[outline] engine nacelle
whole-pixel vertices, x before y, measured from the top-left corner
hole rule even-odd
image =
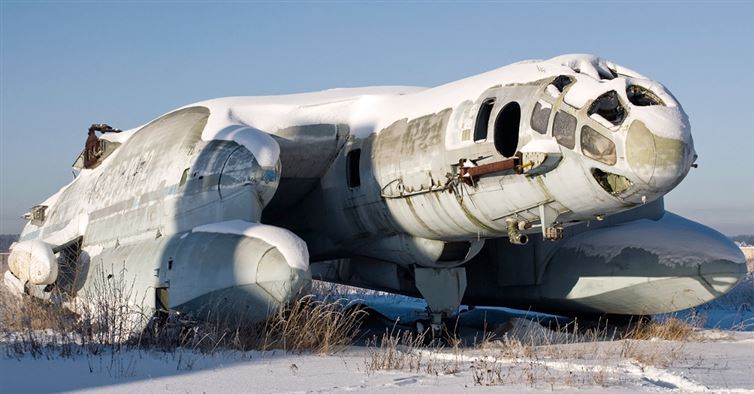
[[[58,275],[58,263],[51,246],[44,242],[37,240],[31,240],[15,243],[12,247],[8,262],[10,271],[23,282],[28,282],[34,285],[47,285],[55,282]]]

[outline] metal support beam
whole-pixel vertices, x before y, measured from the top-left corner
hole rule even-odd
[[[441,330],[442,318],[451,316],[457,312],[466,289],[467,282],[465,268],[461,267],[455,268],[415,268],[415,280],[417,288],[427,302],[430,315],[430,321],[433,331],[438,332]]]

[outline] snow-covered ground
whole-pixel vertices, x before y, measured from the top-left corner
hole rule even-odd
[[[406,327],[421,314],[425,306],[422,300],[392,295],[369,293],[339,294],[351,299],[359,299],[385,318],[369,320],[370,333],[364,334],[358,344],[332,355],[286,353],[282,351],[264,352],[213,351],[208,354],[180,348],[170,352],[130,348],[114,352],[105,347],[95,354],[89,350],[50,347],[33,356],[27,352],[20,357],[8,338],[0,346],[0,393],[78,391],[117,392],[329,392],[357,390],[371,392],[457,392],[461,390],[507,392],[546,390],[600,392],[669,391],[692,392],[754,392],[754,279],[750,278],[730,294],[711,304],[676,314],[681,317],[704,316],[704,328],[685,341],[649,340],[591,340],[578,334],[555,333],[532,321],[552,318],[504,308],[478,308],[461,313],[459,333],[480,342],[482,330],[508,333],[509,342],[490,341],[478,346],[429,348],[398,345],[395,352],[369,344],[365,337]]]
[[[716,328],[728,330],[745,331],[754,331],[754,272],[749,272],[748,276],[736,287],[723,297],[698,307],[676,313],[675,315],[683,318],[697,315],[705,328]]]
[[[414,350],[423,361],[418,368],[406,367],[396,370],[370,368],[376,349],[366,347],[352,347],[336,355],[324,356],[305,354],[220,352],[209,355],[184,350],[168,353],[129,350],[113,354],[108,351],[97,355],[88,354],[69,358],[0,358],[0,392],[106,391],[111,392],[325,392],[358,390],[373,391],[456,392],[460,390],[517,392],[534,389],[549,390],[553,389],[622,392],[679,390],[685,392],[747,392],[754,388],[754,332],[710,332],[711,339],[687,342],[655,341],[612,341],[548,346],[536,356],[516,357],[499,348],[463,350]],[[654,358],[673,355],[669,365],[656,364]],[[623,357],[621,352],[634,352],[635,357]]]

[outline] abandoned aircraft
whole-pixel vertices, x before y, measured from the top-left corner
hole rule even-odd
[[[312,278],[425,298],[434,329],[461,304],[503,306],[569,314],[645,315],[680,310],[712,300],[730,290],[746,272],[745,259],[736,245],[714,230],[665,211],[662,197],[682,181],[697,160],[686,113],[665,87],[629,69],[591,55],[566,55],[542,61],[525,61],[433,88],[392,86],[333,90],[281,96],[223,98],[200,102],[172,111],[141,127],[121,132],[104,125],[93,125],[95,133],[75,164],[75,180],[25,215],[29,221],[12,250],[4,282],[18,292],[56,301],[91,296],[102,290],[96,279],[131,284],[130,300],[148,310],[200,314],[209,307],[243,321],[261,320],[269,311],[309,290]]]

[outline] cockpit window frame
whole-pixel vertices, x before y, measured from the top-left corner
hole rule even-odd
[[[544,135],[548,133],[553,107],[551,103],[543,100],[538,100],[535,105],[530,115],[529,124],[530,128],[537,133]]]
[[[588,125],[582,125],[579,137],[579,142],[581,153],[586,157],[610,166],[614,166],[617,162],[617,147],[614,141],[610,138]],[[598,152],[597,142],[601,142],[604,141],[609,142],[608,149],[602,149],[602,152]],[[590,137],[592,141],[587,140]]]
[[[610,129],[618,129],[628,117],[628,108],[619,95],[616,90],[609,90],[596,97],[591,103],[587,111],[587,116],[591,117],[596,115],[603,119],[611,125]],[[612,108],[606,107],[614,103],[618,104]]]
[[[552,137],[562,146],[572,150],[576,148],[576,132],[578,124],[578,118],[574,115],[561,109],[559,109],[553,117],[552,126]],[[570,129],[561,129],[560,124],[569,128]],[[567,131],[564,135],[561,131]]]
[[[489,125],[493,109],[496,102],[496,97],[489,97],[482,101],[481,103],[475,120],[473,138],[475,143],[483,143],[488,139],[489,129]]]

